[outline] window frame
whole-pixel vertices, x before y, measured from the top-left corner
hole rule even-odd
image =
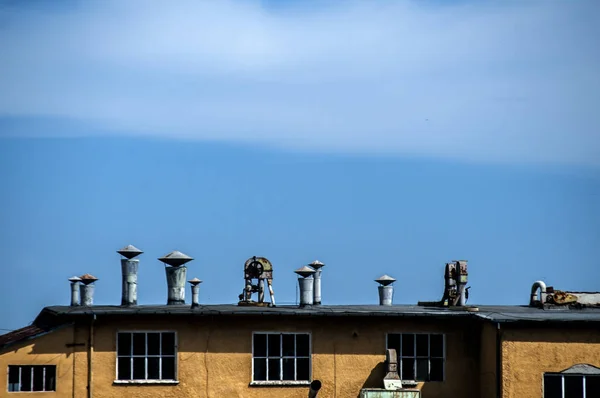
[[[583,398],[593,398],[586,396],[586,377],[592,377],[600,379],[600,374],[590,373],[574,373],[552,372],[544,372],[542,375],[542,398],[545,396],[546,390],[546,385],[545,380],[546,376],[560,377],[561,385],[561,397],[565,398],[565,377],[582,377],[582,384]]]
[[[20,364],[18,365],[7,365],[7,386],[6,388],[8,393],[34,393],[53,392],[57,391],[57,364],[34,365],[36,364]],[[19,371],[19,391],[10,391],[10,367],[17,367]],[[22,371],[24,367],[31,367],[30,391],[23,391],[21,388],[22,384]],[[34,390],[34,368],[42,368],[42,390]],[[46,390],[46,374],[49,367],[54,367],[54,390]]]
[[[155,330],[145,330],[117,330],[115,334],[115,378],[112,384],[170,384],[172,385],[179,384],[178,373],[178,350],[179,346],[178,341],[178,334],[176,330],[167,329]],[[165,357],[170,358],[174,358],[174,379],[138,379],[122,380],[118,379],[119,368],[118,339],[120,334],[124,334],[126,333],[132,334],[132,340],[135,333],[141,333],[146,335],[145,344],[146,348],[144,356],[130,354],[127,358],[132,358],[141,357],[146,359],[145,373],[147,378],[148,371],[147,358],[149,357],[147,353],[148,349],[148,344],[147,335],[153,333],[157,333],[161,334],[161,349],[162,347],[162,333],[174,333],[174,355],[162,355],[162,353],[157,355],[151,355],[151,357],[157,357],[161,358]],[[133,377],[133,367],[132,369],[132,373],[131,377]],[[133,349],[133,341],[132,343],[132,351]]]
[[[397,352],[398,368],[398,373],[402,381],[415,384],[420,382],[429,383],[440,383],[446,381],[447,344],[447,335],[443,332],[417,331],[395,331],[391,332],[387,332],[385,336],[385,347],[387,352],[388,347],[389,335],[400,335],[400,352]],[[416,379],[417,374],[416,369],[418,359],[427,359],[428,363],[428,374],[431,373],[431,358],[438,359],[442,359],[442,368],[443,376],[441,380],[433,380],[429,381]],[[414,356],[402,356],[402,335],[411,335],[415,336],[413,346],[414,352]],[[442,357],[431,357],[431,335],[442,335]],[[416,344],[417,346],[417,335],[428,335],[428,356],[426,357],[417,355]],[[402,379],[403,366],[402,359],[404,358],[414,360],[413,365],[413,379]]]
[[[253,331],[251,337],[251,379],[250,386],[310,386],[312,379],[312,333],[308,331]],[[309,347],[308,357],[294,355],[293,359],[302,358],[308,358],[309,366],[308,372],[310,380],[254,380],[254,361],[255,357],[254,350],[254,336],[259,334],[268,335],[280,335],[280,354],[279,358],[281,362],[284,359],[282,347],[282,335],[307,335],[309,340]],[[283,372],[283,365],[280,361],[280,378],[282,378]],[[268,370],[268,355],[267,358],[267,368]],[[268,343],[268,336],[267,338],[267,345]],[[297,373],[297,368],[295,370]]]

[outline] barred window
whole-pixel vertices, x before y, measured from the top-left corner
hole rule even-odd
[[[117,335],[117,380],[176,380],[176,357],[177,349],[175,332],[119,332]]]
[[[310,349],[310,335],[306,333],[253,333],[253,381],[310,381],[311,376]]]
[[[396,350],[399,363],[399,371],[400,375],[403,380],[429,381],[444,381],[445,368],[445,339],[443,334],[426,334],[404,333],[389,333],[387,336],[387,348]]]
[[[9,365],[8,370],[8,392],[33,392],[56,391],[56,365],[33,365],[27,366],[13,365]]]

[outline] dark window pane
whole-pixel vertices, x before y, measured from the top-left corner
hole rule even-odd
[[[131,359],[128,357],[119,357],[118,360],[118,376],[117,376],[119,380],[130,380],[131,378]]]
[[[427,359],[417,359],[416,366],[417,373],[416,376],[416,380],[421,381],[426,381],[428,380],[429,368],[429,364]]]
[[[280,380],[280,359],[276,358],[278,359],[268,359],[268,380]]]
[[[149,357],[147,360],[147,367],[148,365],[147,374],[148,372],[147,378],[150,380],[156,380],[160,379],[159,368],[160,366],[158,357]]]
[[[159,355],[160,353],[160,333],[148,333],[147,336],[147,350],[148,350],[147,354],[150,355]]]
[[[562,398],[562,376],[556,375],[544,375],[544,398]]]
[[[430,376],[429,380],[432,381],[443,381],[444,375],[444,366],[443,359],[439,358],[434,358],[430,360]]]
[[[395,349],[396,351],[396,355],[399,356],[400,354],[400,335],[398,334],[388,334],[387,339],[387,348],[390,349]]]
[[[131,333],[119,333],[118,336],[118,341],[117,345],[118,345],[117,349],[118,355],[131,355]]]
[[[254,351],[253,355],[256,357],[266,357],[266,344],[267,336],[264,334],[254,334]],[[265,373],[266,371],[266,366],[265,368]]]
[[[280,355],[280,335],[278,334],[269,334],[268,337],[268,356],[271,357],[279,357]]]
[[[295,380],[295,360],[292,358],[286,358],[288,359],[283,359],[283,380]]]
[[[133,354],[136,355],[145,355],[146,347],[146,335],[143,333],[134,333],[133,336]]]
[[[309,335],[307,334],[297,334],[296,337],[296,356],[302,357],[306,357],[310,356],[310,350]]]
[[[266,380],[266,359],[254,359],[254,375],[253,380],[258,381],[262,381]]]
[[[42,366],[34,366],[33,369],[33,387],[32,391],[44,391],[44,367]]]
[[[45,391],[55,391],[56,387],[56,366],[48,366],[46,367],[45,380]]]
[[[414,380],[414,359],[410,358],[407,359],[405,358],[401,360],[402,370],[402,379],[407,380]]]
[[[146,377],[146,371],[145,358],[133,358],[133,378],[134,380],[138,380],[145,379]]]
[[[430,336],[430,356],[433,357],[442,358],[444,354],[443,337],[443,335],[439,334],[433,334],[431,335]]]
[[[165,380],[175,380],[175,358],[173,357],[163,357],[161,361],[162,363],[162,379]]]
[[[309,381],[310,379],[310,362],[308,358],[300,358],[296,359],[296,380],[305,381]]]
[[[9,366],[9,372],[8,383],[9,383],[8,387],[8,391],[12,392],[16,392],[19,391],[19,366]]]
[[[167,333],[162,333],[162,354],[165,355],[174,355],[175,353],[175,333],[169,332]]]
[[[429,354],[428,345],[429,347],[429,336],[425,334],[418,334],[420,335],[416,335],[416,355],[419,356],[427,357]]]
[[[600,376],[588,375],[586,377],[586,397],[600,397]]]
[[[564,375],[564,398],[579,398],[583,397],[583,376],[570,376]]]
[[[402,351],[401,355],[404,356],[414,356],[414,335],[412,334],[402,334]]]
[[[295,354],[295,335],[291,334],[286,334],[282,335],[282,340],[283,356],[294,356]]]
[[[31,381],[32,383],[31,373],[32,367],[30,366],[23,366],[21,369],[21,386],[20,391],[31,391]]]

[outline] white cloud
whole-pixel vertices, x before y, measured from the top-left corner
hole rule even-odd
[[[107,1],[81,2],[57,10],[7,7],[0,11],[0,116],[46,116],[79,120],[110,131],[191,139],[259,142],[298,150],[425,155],[480,161],[562,162],[600,165],[600,89],[599,8],[596,1],[467,3],[377,2],[297,3],[293,6],[276,8],[249,1],[194,2]],[[61,134],[53,129],[46,134]]]

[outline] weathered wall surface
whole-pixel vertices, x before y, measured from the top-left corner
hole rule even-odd
[[[550,329],[537,328],[533,329],[513,329],[509,327],[502,331],[502,356],[503,398],[538,398],[542,396],[543,388],[543,373],[548,372],[559,372],[578,363],[586,363],[600,367],[600,330],[590,328],[586,330],[565,327],[561,329],[554,327]]]
[[[484,323],[481,332],[480,357],[480,367],[479,371],[480,383],[480,398],[496,398],[497,391],[496,390],[496,364],[497,366],[496,357],[496,325],[489,323]]]

